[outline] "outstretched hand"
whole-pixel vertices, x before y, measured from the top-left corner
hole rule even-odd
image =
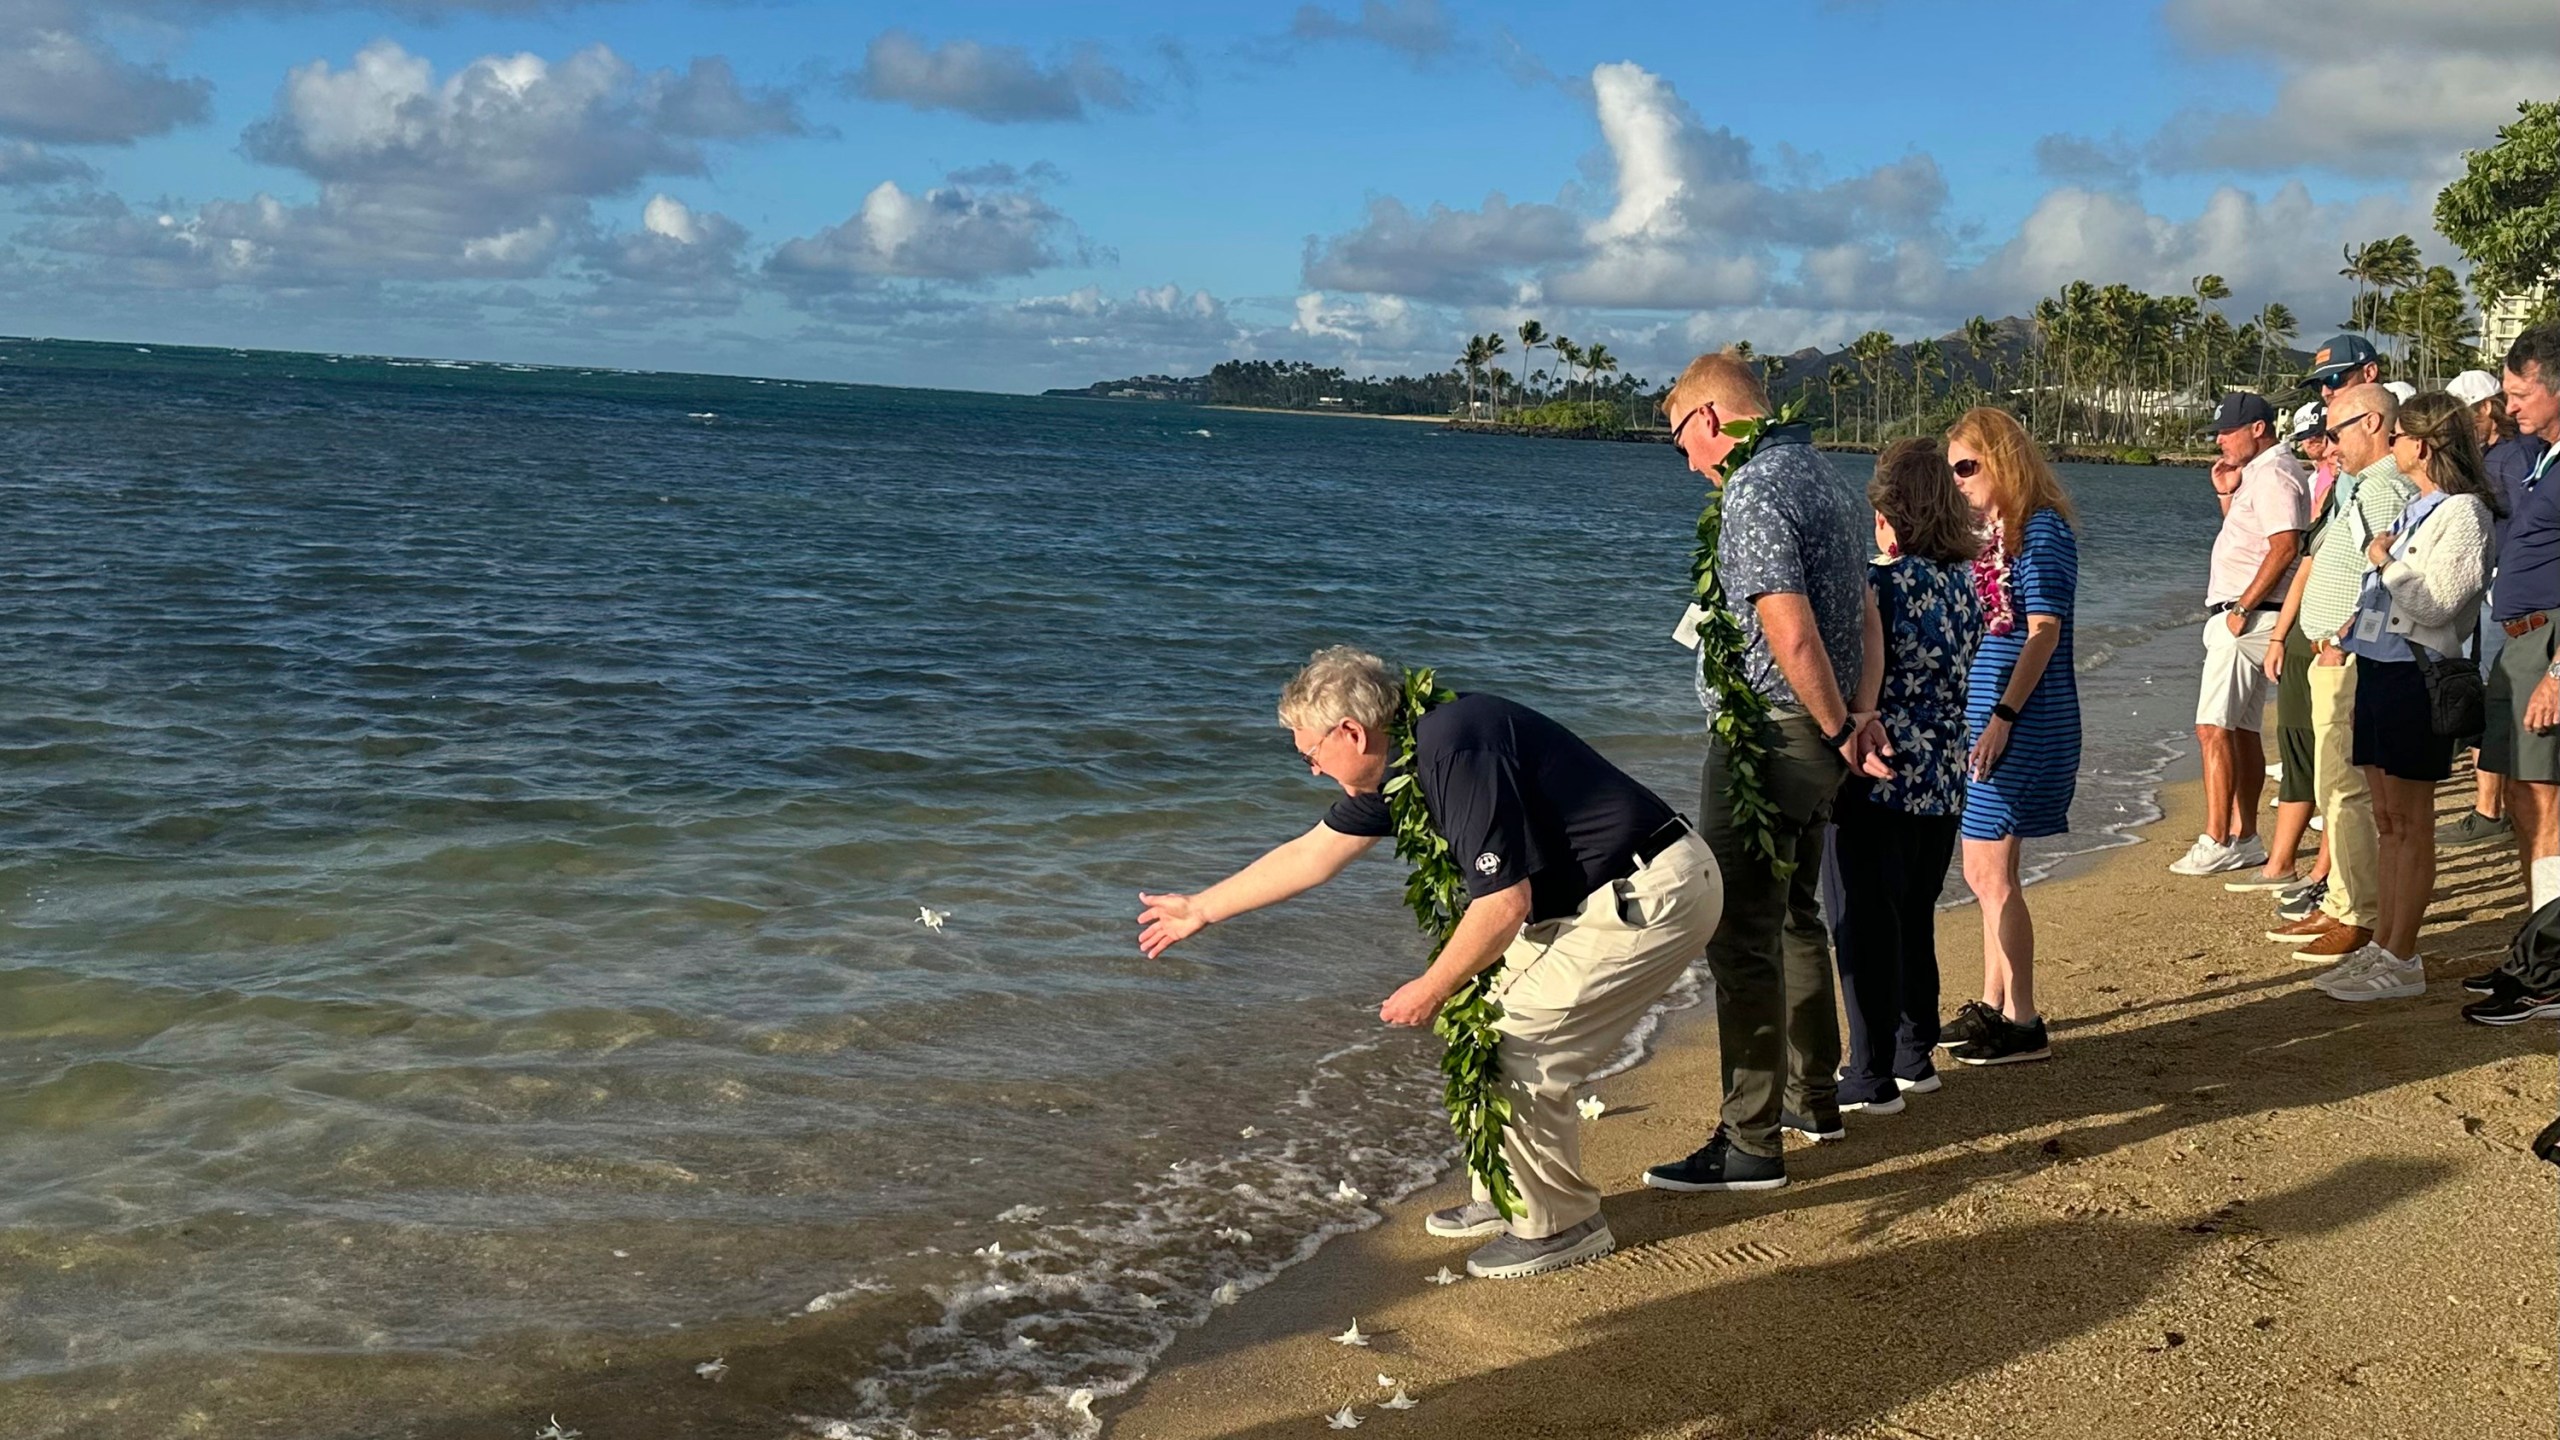
[[[1401,987],[1380,1006],[1380,1018],[1388,1025],[1409,1028],[1427,1026],[1433,1022],[1453,992],[1443,986],[1431,974],[1427,973]]]
[[[1199,910],[1197,896],[1181,894],[1156,894],[1141,892],[1140,898],[1145,907],[1138,918],[1140,926],[1139,948],[1149,959],[1158,958],[1168,949],[1206,927],[1211,921]]]

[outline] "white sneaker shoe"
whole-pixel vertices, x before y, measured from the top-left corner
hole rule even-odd
[[[2404,960],[2386,951],[2381,959],[2370,964],[2356,975],[2325,988],[2330,997],[2341,1001],[2356,1002],[2419,997],[2426,992],[2426,979],[2422,960],[2413,958]]]
[[[2331,968],[2312,978],[2310,984],[2326,992],[2338,984],[2353,980],[2373,965],[2391,959],[2390,953],[2377,943],[2369,942],[2357,950],[2350,953]]]
[[[2208,836],[2200,835],[2191,849],[2168,867],[2172,873],[2191,876],[2203,876],[2246,868],[2264,868],[2268,858],[2261,844],[2253,836],[2242,846],[2213,840]]]

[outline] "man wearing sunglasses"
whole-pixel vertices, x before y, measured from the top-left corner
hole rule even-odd
[[[2303,381],[2306,386],[2317,389],[2324,399],[2360,385],[2380,383],[2382,366],[2378,352],[2364,336],[2350,332],[2338,335],[2326,342],[2314,353],[2312,369]]]
[[[2327,436],[2339,473],[2312,525],[2308,562],[2298,568],[2287,605],[2303,638],[2314,646],[2309,679],[2317,797],[2329,858],[2328,884],[2317,905],[2303,919],[2267,930],[2268,939],[2300,947],[2306,959],[2340,962],[2364,949],[2378,918],[2379,840],[2366,778],[2352,762],[2357,659],[2339,644],[2354,617],[2369,564],[2366,550],[2374,536],[2387,533],[2418,493],[2391,458],[2389,438],[2397,422],[2398,400],[2379,383],[2332,391],[2327,401]]]
[[[1768,397],[1757,373],[1736,355],[1710,354],[1691,362],[1665,399],[1675,443],[1693,471],[1723,489],[1718,571],[1727,605],[1744,638],[1742,676],[1767,704],[1774,722],[1764,728],[1760,784],[1777,813],[1768,821],[1779,854],[1795,862],[1790,878],[1779,879],[1734,819],[1727,789],[1731,750],[1711,732],[1721,702],[1701,678],[1700,697],[1711,721],[1699,823],[1726,879],[1724,918],[1708,948],[1725,1082],[1721,1122],[1705,1145],[1685,1159],[1649,1169],[1646,1184],[1674,1191],[1774,1189],[1785,1184],[1781,1129],[1824,1140],[1843,1137],[1836,1074],[1841,1056],[1832,964],[1818,899],[1824,837],[1835,793],[1852,766],[1881,778],[1889,774],[1881,727],[1873,716],[1852,717],[1844,697],[1854,693],[1863,655],[1867,564],[1873,526],[1862,483],[1846,478],[1813,449],[1808,425],[1777,426],[1764,431],[1751,460],[1721,482],[1718,474],[1738,441],[1732,427],[1768,414]]]

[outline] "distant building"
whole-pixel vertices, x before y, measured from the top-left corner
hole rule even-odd
[[[2519,294],[2499,297],[2485,308],[2482,316],[2480,349],[2493,366],[2502,364],[2507,353],[2526,326],[2526,318],[2549,295],[2549,281]]]

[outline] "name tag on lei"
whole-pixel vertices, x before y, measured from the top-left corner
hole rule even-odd
[[[1701,643],[1698,628],[1708,614],[1699,604],[1692,602],[1687,606],[1676,625],[1672,638],[1686,649],[1696,650]]]

